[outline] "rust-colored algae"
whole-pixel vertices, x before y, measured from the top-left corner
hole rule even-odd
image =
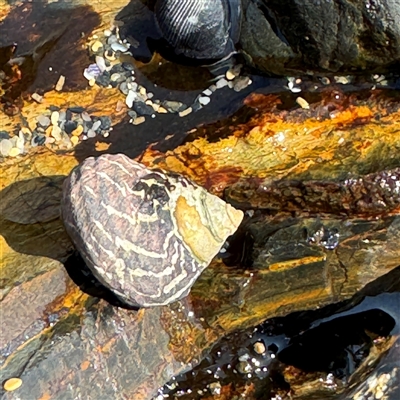
[[[311,118],[304,121],[291,121],[280,118],[279,113],[256,114],[248,124],[252,128],[248,131],[243,126],[231,136],[212,143],[204,138],[199,138],[164,154],[149,148],[140,159],[147,165],[155,164],[162,168],[184,174],[207,188],[213,188],[213,183],[209,181],[211,174],[218,174],[223,171],[229,171],[229,182],[252,176],[274,179],[281,178],[301,179],[305,177],[311,179],[334,178],[345,176],[349,172],[357,173],[361,168],[372,171],[378,161],[381,168],[386,168],[395,162],[400,144],[400,111],[397,110],[381,118],[379,123],[374,122],[374,117],[383,114],[380,109],[373,110],[363,105],[358,106],[354,105],[347,110],[335,112],[332,117],[321,120]]]

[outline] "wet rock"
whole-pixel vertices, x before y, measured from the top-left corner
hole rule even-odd
[[[362,71],[368,69],[386,70],[394,64],[400,62],[400,6],[398,2],[390,1],[380,1],[373,4],[362,0],[342,2],[338,0],[317,3],[310,0],[294,0],[259,2],[244,0],[245,11],[242,24],[241,45],[248,61],[263,71],[283,75],[288,74],[290,70],[304,71]]]

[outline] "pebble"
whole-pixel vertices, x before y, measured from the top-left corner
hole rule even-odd
[[[119,89],[124,95],[128,95],[129,90],[130,90],[127,85],[129,85],[125,82],[123,82],[119,85]]]
[[[109,72],[106,71],[102,74],[97,76],[96,79],[96,83],[104,87],[108,87],[111,81]]]
[[[199,96],[199,100],[198,98],[200,104],[202,105],[206,105],[209,104],[211,99],[210,98],[210,97],[205,96],[201,96],[200,98]]]
[[[188,108],[184,110],[179,112],[179,116],[182,117],[189,115],[193,110],[192,111],[192,107],[188,107]]]
[[[122,74],[117,73],[113,73],[110,78],[111,81],[116,82],[120,81],[121,83],[124,79],[124,76],[120,75]]]
[[[144,116],[140,116],[140,117],[135,118],[132,122],[133,125],[137,125],[141,124],[145,122],[145,118]]]
[[[176,101],[172,101],[166,100],[167,101],[163,101],[162,104],[166,110],[173,113],[177,113],[186,109],[187,106],[180,102]]]
[[[134,71],[134,66],[130,63],[126,62],[122,62],[122,64],[121,64],[124,69],[128,71]]]
[[[87,138],[92,138],[96,136],[96,132],[92,129],[88,129],[90,130],[87,132]]]
[[[249,77],[245,76],[241,77],[239,77],[235,80],[233,90],[234,88],[234,91],[238,92],[242,90],[251,84],[252,82]]]
[[[90,87],[93,87],[94,86],[96,82],[95,78],[93,78],[89,80],[88,83]]]
[[[10,137],[8,133],[9,132],[4,131],[0,131],[0,140],[5,139],[9,139]]]
[[[106,70],[107,70],[107,65],[106,67],[105,59],[101,56],[96,56],[95,58],[96,64],[100,71],[103,72]]]
[[[66,121],[66,122],[63,129],[67,134],[71,134],[77,127],[77,122],[75,121]]]
[[[157,111],[158,113],[162,113],[164,114],[169,112],[164,108],[165,107],[160,106],[159,107]]]
[[[21,387],[22,383],[22,380],[19,378],[11,378],[5,381],[3,386],[4,390],[9,391],[14,391],[20,387]]]
[[[53,125],[57,125],[60,117],[60,113],[57,111],[53,111],[51,115],[51,124]]]
[[[144,96],[146,96],[146,88],[142,87],[144,86],[139,86],[139,93]]]
[[[202,92],[205,96],[211,96],[213,92],[214,91],[209,90],[211,89],[207,89]]]
[[[138,116],[137,115],[136,111],[132,110],[130,110],[129,109],[128,114],[132,119],[134,119]]]
[[[89,122],[91,121],[91,118],[89,114],[85,111],[81,113],[81,116],[84,121]]]
[[[55,90],[58,91],[62,91],[63,87],[65,83],[65,76],[61,75],[60,75],[55,86]]]
[[[228,81],[224,78],[223,78],[219,80],[218,80],[215,85],[217,89],[220,89],[228,85]]]
[[[112,45],[114,43],[118,43],[118,37],[115,35],[110,35],[107,40],[107,44],[110,45]]]
[[[31,96],[32,99],[38,103],[42,103],[43,99],[43,96],[42,96],[37,93],[33,93]]]
[[[151,116],[154,112],[154,111],[153,107],[150,106],[141,101],[137,101],[133,103],[133,109],[136,111],[138,115],[144,115]]]
[[[95,78],[101,74],[101,72],[97,64],[93,63],[94,64],[90,64],[85,70],[89,76],[89,77],[88,81],[90,79],[92,78]]]
[[[110,37],[112,34],[111,30],[107,29],[103,31],[103,33],[105,37]]]
[[[108,116],[100,116],[99,119],[101,123],[101,129],[103,130],[107,130],[111,128],[111,124],[112,122],[110,117]]]
[[[112,43],[111,46],[112,50],[116,51],[115,52],[119,51],[123,53],[127,52],[128,51],[129,47],[123,44],[116,42],[117,43]]]
[[[310,109],[310,105],[309,104],[305,99],[301,97],[297,97],[296,100],[296,102],[301,108],[306,109]]]
[[[2,156],[7,157],[13,147],[13,146],[12,142],[8,139],[2,139],[0,143],[0,152]]]
[[[56,140],[52,137],[46,137],[45,144],[51,144],[55,143]]]
[[[107,50],[104,54],[104,56],[107,60],[112,61],[116,60],[116,58],[115,53],[111,50]]]
[[[266,350],[265,344],[263,342],[259,341],[259,342],[254,343],[254,351],[258,354],[264,354]]]
[[[103,48],[103,46],[102,42],[101,42],[97,40],[97,41],[94,42],[91,47],[92,51],[96,53],[97,52],[101,49]]]
[[[125,100],[126,105],[130,108],[132,108],[133,104],[133,103],[137,98],[137,94],[133,90],[129,90],[128,94]]]
[[[19,148],[15,147],[11,148],[11,149],[8,154],[11,157],[15,157],[22,153],[21,152]]]
[[[101,126],[101,122],[102,121],[98,120],[95,122],[94,123],[91,129],[96,132],[100,127]]]
[[[225,76],[228,81],[229,79],[229,81],[234,79],[236,76],[232,70],[229,70],[227,71]]]
[[[51,131],[52,133],[53,126],[49,126],[46,130],[45,132],[46,136],[51,136]]]
[[[122,111],[122,110],[124,107],[124,103],[120,100],[118,100],[116,106],[115,110],[118,112]]]
[[[20,151],[22,154],[24,151],[24,145],[25,141],[23,137],[19,136],[16,141],[16,146]]]
[[[61,140],[61,128],[58,126],[53,126],[51,134],[52,138],[53,136],[57,141]]]
[[[71,133],[72,135],[77,137],[81,135],[83,133],[83,129],[84,129],[83,125],[78,125]]]
[[[36,119],[39,125],[43,127],[44,128],[48,127],[50,124],[50,118],[44,115],[39,115]]]
[[[31,130],[27,127],[22,127],[20,131],[21,132],[25,135],[27,135],[29,137],[33,136],[32,135],[32,134]]]
[[[70,139],[72,144],[75,146],[78,144],[79,140],[78,136],[72,136]]]
[[[46,136],[41,134],[38,134],[34,137],[33,142],[37,145],[43,145],[46,141]]]

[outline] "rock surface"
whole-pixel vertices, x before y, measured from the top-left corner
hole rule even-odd
[[[349,1],[336,0],[330,1],[303,0],[265,1],[244,0],[244,14],[241,37],[241,45],[250,62],[256,67],[267,72],[279,75],[308,70],[315,73],[349,72],[369,70],[383,71],[400,64],[400,3],[392,0],[380,0],[372,2],[363,0]]]
[[[26,74],[19,90],[44,91],[40,104],[24,98],[22,112],[12,116],[0,115],[1,137],[6,137],[31,124],[53,104],[60,107],[83,106],[92,115],[112,114],[112,123],[118,123],[111,137],[81,142],[73,152],[58,154],[48,149],[34,150],[0,164],[1,207],[0,212],[0,296],[2,315],[0,361],[0,382],[19,377],[23,384],[13,392],[1,391],[1,399],[61,399],[82,398],[149,399],[173,376],[196,365],[222,337],[236,330],[251,327],[269,318],[297,311],[310,310],[351,298],[370,282],[394,270],[399,264],[399,214],[395,207],[390,214],[345,216],[309,208],[314,212],[271,210],[259,201],[263,211],[247,207],[242,227],[226,249],[227,258],[215,259],[201,275],[187,298],[167,306],[136,311],[126,309],[91,277],[83,262],[74,255],[74,248],[59,217],[62,182],[75,166],[89,155],[123,152],[131,158],[144,154],[137,160],[147,165],[182,174],[222,198],[235,183],[235,199],[240,200],[238,188],[253,182],[286,185],[293,181],[315,181],[338,184],[349,178],[359,178],[400,167],[400,120],[398,91],[370,90],[372,84],[361,88],[333,84],[314,90],[315,81],[308,92],[302,85],[302,98],[308,101],[309,108],[299,108],[296,94],[283,87],[289,83],[281,79],[266,95],[254,94],[246,99],[243,111],[217,124],[208,125],[203,113],[191,113],[192,122],[169,113],[158,125],[143,124],[136,131],[114,110],[125,97],[115,89],[96,86],[89,90],[81,72],[89,62],[81,34],[84,27],[84,37],[104,31],[124,5],[119,2],[92,2],[89,8],[84,0],[70,3],[52,2],[48,9],[45,2],[0,3],[4,45],[19,41],[18,55],[31,54],[61,25],[67,20],[69,24],[60,39],[39,62],[38,77],[33,83]],[[263,62],[270,56],[260,50],[267,43],[255,44],[252,62],[267,71],[276,71]],[[50,90],[60,77],[55,67],[60,64],[65,78],[64,93]],[[394,369],[399,347],[394,343],[388,352],[388,368]],[[334,68],[325,52],[328,66],[319,64],[319,54],[313,55],[318,71]],[[227,99],[223,88],[210,102],[215,107]],[[373,68],[384,69],[389,57],[384,56]],[[159,74],[157,58],[151,66],[153,78]],[[287,57],[272,60],[280,71]],[[170,64],[170,73],[178,82],[175,66]],[[258,37],[262,37],[263,27],[256,24]],[[56,18],[47,18],[57,7]],[[235,108],[230,104],[226,107],[228,114]],[[227,113],[213,116],[215,122]],[[397,43],[394,35],[389,50]],[[367,393],[371,381],[365,380]]]
[[[65,182],[62,209],[62,213],[66,228],[85,261],[99,281],[130,305],[147,307],[165,305],[187,296],[194,282],[219,251],[227,238],[236,231],[243,217],[243,212],[234,208],[219,198],[208,193],[201,187],[183,177],[149,169],[121,154],[86,159],[79,167],[75,168]]]

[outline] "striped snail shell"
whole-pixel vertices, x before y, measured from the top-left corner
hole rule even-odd
[[[241,16],[241,0],[157,0],[155,7],[155,15],[158,26],[164,38],[175,51],[176,55],[182,55],[189,58],[200,59],[220,59],[228,55],[234,51],[234,46],[239,39]]]
[[[125,303],[135,306],[147,307],[164,305],[185,297],[200,274],[209,264],[222,247],[227,237],[235,232],[243,217],[243,213],[184,177],[157,170],[152,170],[122,154],[111,155],[107,154],[96,158],[90,157],[72,171],[64,183],[62,205],[62,215],[67,232],[89,268],[100,282],[115,293]]]

